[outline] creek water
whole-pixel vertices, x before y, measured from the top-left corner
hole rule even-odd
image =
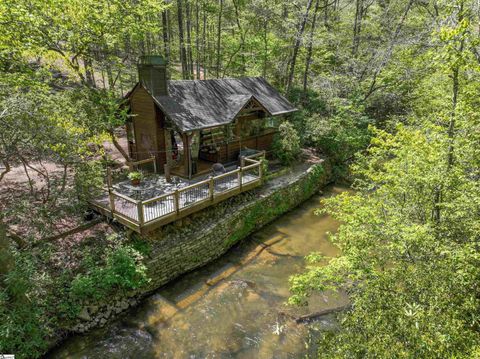
[[[47,355],[48,358],[254,358],[297,358],[313,355],[318,349],[315,343],[321,331],[330,329],[336,325],[334,317],[327,315],[309,324],[297,324],[293,318],[309,313],[340,306],[348,302],[345,294],[322,293],[312,297],[308,306],[294,307],[285,304],[290,294],[288,280],[291,275],[302,272],[305,268],[305,256],[314,251],[330,257],[338,255],[338,250],[328,239],[327,233],[335,231],[339,224],[327,215],[316,216],[313,211],[319,207],[322,198],[340,193],[344,188],[328,187],[323,194],[315,196],[291,212],[279,218],[233,248],[220,259],[200,269],[186,275],[158,290],[120,318],[104,327],[85,334],[71,337]]]

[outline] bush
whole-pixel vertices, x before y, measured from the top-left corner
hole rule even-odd
[[[279,126],[279,133],[275,137],[273,146],[273,150],[276,157],[285,165],[289,165],[300,156],[301,150],[300,137],[294,127],[290,122],[286,121]]]
[[[142,255],[132,247],[128,246],[121,246],[111,250],[107,253],[104,265],[97,263],[93,263],[92,258],[87,258],[84,263],[85,268],[89,268],[87,272],[83,274],[78,274],[72,282],[71,289],[71,300],[76,301],[87,300],[91,298],[99,299],[104,298],[115,289],[130,290],[138,288],[148,282],[146,272],[146,268],[142,263]]]
[[[305,134],[307,143],[320,149],[336,163],[341,164],[353,157],[355,153],[366,148],[370,140],[371,136],[368,126],[373,121],[365,115],[363,108],[359,105],[346,100],[343,101],[339,100],[335,102],[333,111],[328,117],[315,113],[310,115],[306,120],[306,132]]]
[[[49,315],[47,311],[47,305],[48,299],[41,289],[45,284],[46,277],[37,271],[34,258],[27,254],[12,252],[11,257],[14,261],[13,265],[2,277],[0,284],[0,352],[7,353],[15,353],[17,358],[35,358],[40,356],[47,347],[47,338],[51,332]]]

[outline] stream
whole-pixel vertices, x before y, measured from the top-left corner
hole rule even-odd
[[[332,196],[347,189],[338,187],[327,187],[323,195],[316,195],[293,211],[279,218],[236,246],[215,262],[188,274],[161,288],[145,299],[139,305],[105,327],[93,330],[86,334],[72,336],[48,354],[46,358],[136,358],[297,358],[313,355],[317,352],[316,341],[322,331],[334,328],[336,324],[333,315],[326,315],[309,324],[298,324],[291,318],[347,304],[346,294],[323,293],[312,296],[309,305],[304,307],[292,307],[285,304],[290,294],[288,280],[292,274],[301,273],[305,268],[304,256],[314,251],[330,257],[338,255],[338,249],[328,241],[327,233],[336,231],[339,224],[327,215],[318,216],[313,213],[325,196]]]

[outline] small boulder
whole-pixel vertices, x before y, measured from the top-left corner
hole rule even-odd
[[[93,315],[97,313],[99,309],[99,306],[95,305],[93,305],[89,307],[88,310],[91,315]]]
[[[128,301],[126,300],[125,300],[121,302],[120,305],[121,310],[125,310],[128,309],[129,305]]]
[[[90,321],[92,319],[89,313],[87,308],[85,306],[78,315],[78,319],[79,318],[85,321]]]

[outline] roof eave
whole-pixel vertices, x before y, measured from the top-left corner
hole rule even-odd
[[[213,126],[209,125],[207,126],[197,127],[189,129],[185,129],[181,131],[185,132],[189,132],[202,130],[219,127],[227,125],[233,122],[231,121],[227,121],[229,122],[225,122],[219,123]]]
[[[282,111],[276,112],[271,114],[271,116],[277,116],[291,113],[299,111],[297,110],[299,109],[295,108],[294,109]]]

